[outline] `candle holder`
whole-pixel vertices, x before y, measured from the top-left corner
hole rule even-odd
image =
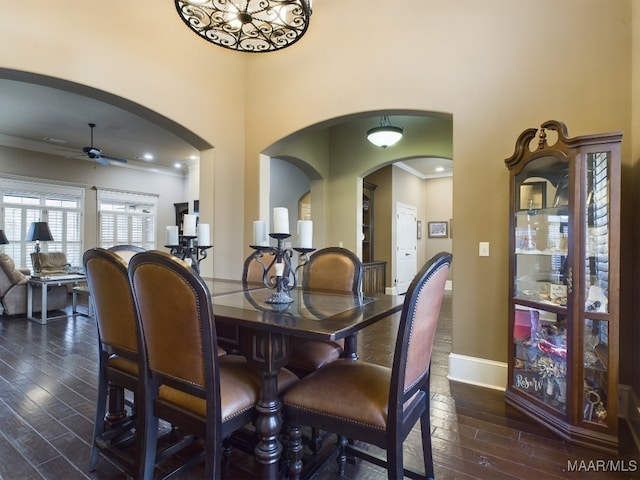
[[[272,295],[265,300],[266,303],[275,304],[287,304],[293,302],[293,298],[289,295],[289,291],[296,287],[298,270],[304,266],[308,260],[308,254],[316,249],[312,248],[284,248],[284,240],[290,237],[290,234],[282,233],[272,233],[268,236],[277,240],[277,247],[252,245],[249,247],[254,248],[253,259],[262,265],[263,269],[263,282],[265,287],[277,290]],[[275,257],[268,265],[260,259],[265,254],[270,254]],[[299,255],[297,267],[293,268],[291,262],[295,250]],[[273,266],[275,266],[276,277],[267,275]],[[277,266],[282,264],[282,268]]]
[[[206,258],[208,249],[212,248],[212,246],[202,246],[194,244],[197,236],[190,236],[184,235],[180,237],[186,242],[186,245],[165,245],[165,248],[170,249],[170,253],[183,260],[190,259],[192,268],[197,272],[200,273],[200,262]]]

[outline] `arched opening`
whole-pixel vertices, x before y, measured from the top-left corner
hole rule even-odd
[[[380,112],[366,112],[333,119],[304,129],[283,139],[265,150],[276,161],[291,162],[303,172],[312,172],[308,180],[312,194],[311,218],[314,222],[314,247],[343,246],[353,251],[364,261],[370,263],[383,262],[385,271],[385,291],[395,294],[398,277],[396,251],[398,236],[396,221],[398,203],[416,207],[416,268],[430,258],[433,251],[452,250],[449,225],[452,218],[452,116],[440,113],[388,111],[393,124],[404,128],[404,137],[396,146],[385,148],[375,147],[366,140],[366,130],[379,123]],[[306,184],[295,186],[282,182],[286,175],[277,175],[274,179],[272,168],[270,180],[262,185],[271,192],[291,190],[291,205],[297,205],[299,193]],[[368,230],[362,184],[374,184],[374,229]],[[426,234],[429,222],[447,223],[447,237],[431,237]],[[422,225],[423,235],[417,240],[417,222]]]

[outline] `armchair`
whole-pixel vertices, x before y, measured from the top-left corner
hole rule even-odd
[[[31,253],[32,264],[36,264],[35,256],[39,255],[41,270],[40,274],[44,276],[48,275],[65,274],[67,273],[68,264],[66,254],[63,252],[55,252],[45,253],[41,252],[37,253]]]
[[[27,283],[28,277],[21,270],[17,269],[13,260],[10,256],[0,253],[0,299],[6,315],[23,315],[27,313]],[[66,307],[68,302],[68,291],[66,286],[51,286],[47,299],[49,310],[62,309]],[[34,295],[34,300],[33,311],[37,312],[41,311],[41,299],[40,295]]]

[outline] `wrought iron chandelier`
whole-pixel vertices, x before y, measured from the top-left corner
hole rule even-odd
[[[288,47],[300,39],[306,32],[312,11],[311,0],[175,0],[175,6],[180,16],[187,26],[204,39],[222,47],[239,51],[256,53],[273,51]]]

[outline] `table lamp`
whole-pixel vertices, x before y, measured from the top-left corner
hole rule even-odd
[[[0,245],[4,244],[8,244],[10,243],[4,231],[5,230],[0,230]]]
[[[41,272],[40,253],[40,241],[54,241],[47,222],[32,222],[27,232],[25,241],[36,241],[34,251],[36,254],[34,259],[33,266],[34,271],[37,275]]]

